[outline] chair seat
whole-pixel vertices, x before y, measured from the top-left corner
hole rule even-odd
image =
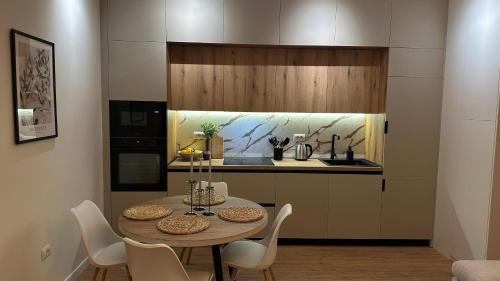
[[[452,271],[457,281],[500,281],[500,261],[496,261],[476,260],[466,260],[462,261],[453,262]]]
[[[94,260],[99,266],[104,267],[123,265],[127,263],[127,258],[126,251],[124,243],[120,241],[100,250],[93,258]]]
[[[191,281],[209,281],[212,279],[213,275],[213,274],[209,272],[196,270],[186,269],[186,271]]]
[[[249,269],[259,269],[258,267],[264,256],[266,252],[267,247],[259,243],[253,241],[247,240],[243,240],[241,241],[237,241],[230,243],[224,247],[221,254],[223,263],[231,266],[236,268]]]

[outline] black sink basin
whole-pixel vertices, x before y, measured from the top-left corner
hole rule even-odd
[[[363,159],[348,160],[336,159],[318,159],[327,165],[330,166],[349,166],[368,167],[380,167],[376,163]]]

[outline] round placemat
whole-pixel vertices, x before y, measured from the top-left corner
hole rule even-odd
[[[218,211],[218,215],[221,219],[232,222],[237,222],[242,223],[258,221],[264,217],[264,213],[261,209],[252,207],[230,207],[228,208],[223,208]]]
[[[207,229],[210,225],[210,221],[205,218],[193,215],[173,215],[159,221],[157,225],[158,230],[165,233],[170,234],[179,235],[194,234],[202,231]]]
[[[153,220],[161,218],[168,216],[172,213],[172,209],[161,205],[137,205],[139,206],[134,206],[123,211],[123,216],[129,219],[136,220]]]
[[[215,195],[214,201],[212,202],[211,203],[212,207],[214,205],[219,205],[225,202],[226,200],[225,196],[218,194],[220,195]],[[202,198],[201,201],[201,206],[208,206],[208,202],[207,198]],[[190,198],[186,196],[183,200],[183,203],[189,205],[191,204],[190,199]],[[198,205],[198,199],[196,195],[193,195],[194,199],[193,205]]]

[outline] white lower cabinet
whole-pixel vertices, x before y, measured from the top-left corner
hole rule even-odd
[[[430,179],[420,178],[388,177],[386,180],[386,188],[382,195],[381,230],[381,238],[386,239],[432,239],[433,235],[433,230],[435,203],[435,181]]]
[[[223,177],[223,181],[227,183],[229,195],[242,198],[253,201],[260,204],[274,204],[276,200],[275,195],[275,190],[276,174],[272,173],[254,173],[224,172]]]
[[[329,202],[328,237],[336,239],[376,239],[380,237],[380,213],[381,207],[382,175],[369,175],[335,174],[329,176]]]
[[[328,234],[328,227],[329,189],[328,185],[329,175],[325,174],[282,173],[284,174],[276,174],[276,213],[278,213],[281,207],[287,203],[292,204],[293,210],[292,215],[288,217],[282,226],[279,238],[308,238],[315,239],[327,238]]]
[[[189,178],[189,172],[177,172],[169,171],[167,176],[168,180],[167,189],[168,187],[168,196],[172,196],[185,195],[188,189],[187,185],[187,181]],[[222,181],[222,173],[218,172],[214,172],[212,175],[212,181],[217,182]],[[203,171],[202,176],[202,180],[208,181],[208,173]],[[196,180],[198,180],[198,173],[195,173]]]

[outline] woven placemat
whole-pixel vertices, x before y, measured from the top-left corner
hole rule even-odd
[[[237,222],[242,223],[258,221],[264,217],[264,213],[261,209],[252,207],[230,207],[228,208],[223,208],[218,211],[218,215],[221,219],[232,222]]]
[[[157,225],[158,230],[165,233],[170,234],[178,235],[195,234],[207,229],[210,225],[210,221],[207,219],[202,217],[191,215],[173,215],[159,221]]]
[[[215,195],[214,201],[211,202],[211,205],[219,205],[225,202],[226,199],[224,195]],[[201,202],[201,206],[208,206],[208,199],[206,198],[202,198]],[[186,196],[183,200],[183,203],[189,205],[191,204],[190,199],[190,198]],[[196,205],[198,205],[198,199],[196,195],[194,195],[194,200],[193,204]]]
[[[153,220],[161,218],[168,216],[172,213],[172,209],[161,205],[137,205],[139,206],[134,206],[123,211],[123,216],[129,219],[136,220]]]

